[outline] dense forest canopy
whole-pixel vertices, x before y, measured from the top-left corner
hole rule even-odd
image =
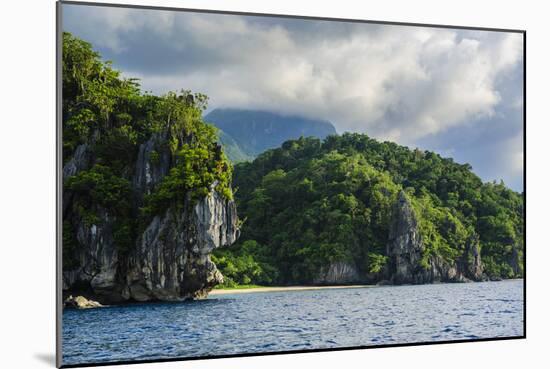
[[[159,214],[174,203],[183,206],[185,197],[189,195],[197,199],[208,194],[213,184],[219,193],[230,199],[233,195],[230,187],[232,166],[218,145],[216,128],[203,122],[202,115],[207,105],[207,96],[200,94],[194,94],[189,91],[170,92],[160,97],[141,92],[137,79],[123,78],[120,72],[112,68],[111,63],[102,61],[100,55],[92,49],[90,44],[65,32],[63,38],[62,74],[63,78],[63,164],[74,157],[79,147],[84,148],[92,153],[89,167],[64,180],[64,196],[73,196],[71,208],[64,211],[64,265],[69,266],[76,261],[71,258],[71,249],[78,247],[75,237],[75,221],[83,219],[92,225],[99,221],[98,212],[104,210],[116,218],[113,234],[118,248],[123,251],[135,245],[135,239],[140,228],[155,214]],[[156,135],[164,137],[162,151],[169,152],[170,171],[156,187],[142,199],[132,189],[131,182],[140,145]],[[160,161],[160,153],[153,152],[156,156]]]
[[[414,150],[389,142],[380,142],[362,134],[345,133],[341,136],[329,136],[323,141],[313,138],[302,138],[285,142],[281,148],[267,151],[250,163],[240,163],[235,167],[234,178],[239,215],[246,217],[238,245],[230,249],[215,251],[216,261],[228,278],[226,283],[286,284],[307,283],[314,280],[322,267],[337,261],[351,262],[374,281],[383,279],[382,271],[387,261],[386,249],[392,207],[400,190],[404,190],[413,203],[425,249],[422,262],[426,264],[430,256],[437,255],[450,262],[460,257],[469,237],[479,237],[484,271],[490,278],[507,278],[523,276],[522,256],[524,223],[523,216],[523,196],[509,189],[502,183],[482,183],[468,164],[460,164],[429,151]]]

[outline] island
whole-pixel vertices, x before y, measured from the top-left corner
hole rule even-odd
[[[272,141],[245,146],[250,138],[228,136],[248,133],[245,119],[270,119],[269,128],[286,121],[274,113],[253,113],[229,109],[216,111],[210,118],[227,125],[220,131],[204,117],[209,97],[183,89],[158,96],[142,91],[137,80],[123,77],[85,41],[63,33],[63,228],[63,293],[68,306],[98,307],[107,304],[155,301],[177,301],[206,298],[212,289],[254,286],[297,289],[327,286],[350,286],[482,281],[524,277],[524,197],[501,182],[483,183],[468,164],[457,163],[434,152],[413,149],[390,142],[382,142],[360,133],[337,134],[328,121],[318,121],[322,126],[316,131],[313,120],[300,120],[316,137],[302,135],[304,128],[293,130],[291,124],[277,131],[277,148]],[[227,122],[240,121],[239,129],[231,131]],[[226,144],[237,160],[231,161],[226,154]],[[225,119],[223,114],[231,114],[231,120]]]

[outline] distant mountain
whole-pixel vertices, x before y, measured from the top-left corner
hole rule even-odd
[[[254,156],[247,154],[243,151],[235,140],[229,135],[220,129],[218,135],[219,141],[223,147],[225,153],[231,162],[236,164],[237,163],[248,161],[252,161],[254,158]]]
[[[334,127],[329,121],[309,119],[304,117],[283,115],[264,111],[232,109],[215,109],[204,117],[205,121],[216,126],[225,133],[225,137],[230,136],[237,144],[240,149],[245,155],[253,158],[268,149],[279,147],[284,142],[290,139],[296,139],[302,136],[307,137],[315,137],[323,139],[327,136],[337,134]]]

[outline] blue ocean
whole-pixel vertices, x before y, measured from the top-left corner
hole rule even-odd
[[[86,310],[65,310],[63,314],[63,365],[138,360],[148,360],[267,352],[442,341],[517,336],[523,335],[523,280],[510,280],[498,282],[352,288],[214,295],[205,300],[179,303],[145,303]]]

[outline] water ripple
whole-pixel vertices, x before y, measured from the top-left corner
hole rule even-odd
[[[68,310],[63,313],[63,364],[78,364],[165,358],[190,357],[321,348],[455,340],[523,335],[523,281],[511,281],[462,284],[448,284],[306,291],[220,295],[206,300],[182,303],[156,303],[116,306],[91,310]]]

